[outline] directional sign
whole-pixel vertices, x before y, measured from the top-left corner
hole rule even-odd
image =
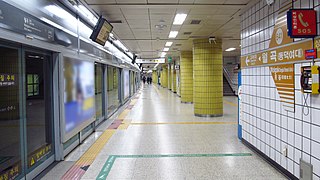
[[[136,63],[140,64],[139,63],[151,64],[156,63],[165,63],[165,59],[163,58],[159,59],[138,59],[137,58]]]

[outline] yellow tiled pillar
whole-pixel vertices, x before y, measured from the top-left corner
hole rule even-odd
[[[194,112],[196,116],[223,116],[223,77],[222,75],[223,71],[222,50],[221,45],[221,41],[209,43],[208,38],[204,39],[198,39],[193,41],[193,70],[194,78],[193,82],[194,92]]]
[[[162,87],[163,87],[167,88],[168,86],[168,70],[166,65],[165,64],[162,68],[161,75],[161,83]]]
[[[193,101],[193,60],[192,51],[182,51],[181,53],[180,60],[180,64],[181,82],[181,102],[184,103],[192,103]]]
[[[153,71],[152,74],[152,82],[155,84],[159,83],[158,82],[157,83],[158,79],[157,71]]]
[[[173,89],[171,89],[175,94],[176,92],[176,71],[173,63],[171,66],[171,75],[172,83],[171,88]]]
[[[171,90],[172,88],[172,80],[171,69],[171,65],[170,64],[166,65],[168,66],[168,89]]]

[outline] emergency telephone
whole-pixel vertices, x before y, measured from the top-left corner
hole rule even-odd
[[[319,94],[320,91],[319,86],[319,81],[320,81],[319,77],[320,71],[320,67],[318,66],[303,66],[305,67],[301,67],[301,74],[300,83],[302,92],[304,93]]]

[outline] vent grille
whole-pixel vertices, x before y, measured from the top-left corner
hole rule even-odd
[[[200,24],[201,22],[201,20],[192,20],[190,24]]]
[[[181,46],[183,44],[175,44],[175,46]]]
[[[192,32],[184,32],[184,35],[188,35],[192,34]]]
[[[109,23],[116,24],[121,24],[123,22],[120,20],[114,20],[112,21],[113,20],[109,21]]]

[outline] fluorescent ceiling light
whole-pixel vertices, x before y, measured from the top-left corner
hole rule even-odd
[[[236,48],[229,48],[224,51],[228,51],[227,52],[236,50]]]
[[[170,31],[169,36],[169,38],[176,38],[177,34],[178,36],[178,31]]]
[[[173,42],[168,41],[168,43],[167,41],[165,46],[172,46]]]
[[[176,14],[173,24],[174,25],[182,25],[185,20],[187,16],[187,14]]]
[[[163,51],[165,51],[165,52],[170,50],[168,49],[170,48],[164,48]]]
[[[166,56],[167,53],[166,52],[162,52],[161,55],[162,58]]]
[[[85,6],[81,5],[77,6],[74,6],[78,11],[79,12],[84,15],[84,16],[88,18],[88,20],[94,24],[96,24],[98,20]]]
[[[88,18],[92,18],[93,16],[93,15],[87,8],[82,5],[79,5],[79,9],[82,10],[80,12],[84,15],[88,17]]]
[[[57,6],[53,5],[47,5],[49,6],[45,6],[45,9],[49,11],[49,12],[62,19],[72,20],[75,19],[72,15],[63,9]]]
[[[171,47],[170,46],[174,43],[172,42],[166,42],[165,46]]]
[[[47,18],[42,17],[41,19],[40,17],[41,20],[61,30],[62,30],[67,33],[75,37],[79,36],[75,33],[59,25],[52,21],[47,19]]]

